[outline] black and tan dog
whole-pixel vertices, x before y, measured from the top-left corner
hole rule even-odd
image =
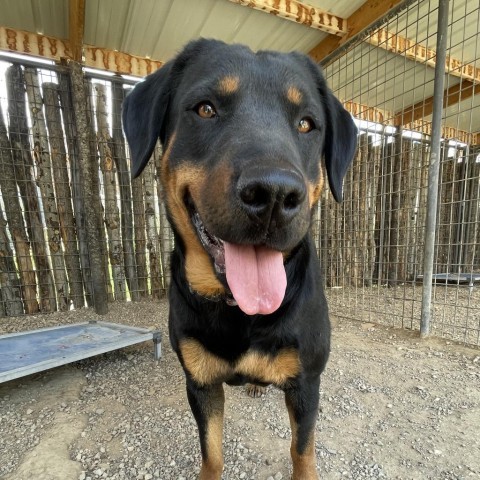
[[[200,40],[191,43],[175,58],[135,87],[125,101],[123,119],[125,132],[131,149],[133,177],[139,176],[148,161],[158,138],[163,145],[162,176],[169,218],[175,234],[175,247],[171,259],[170,317],[169,324],[171,342],[185,371],[188,399],[198,425],[203,462],[200,475],[201,480],[220,479],[223,467],[222,442],[224,400],[223,383],[234,384],[274,385],[284,391],[292,429],[293,480],[317,479],[314,440],[314,429],[318,411],[320,377],[329,356],[330,329],[327,306],[321,283],[319,264],[309,230],[313,210],[322,189],[324,168],[332,192],[337,201],[341,201],[343,177],[352,159],[356,143],[356,128],[351,118],[328,88],[318,67],[304,55],[293,53],[285,54],[267,51],[254,53],[245,47],[211,40]]]

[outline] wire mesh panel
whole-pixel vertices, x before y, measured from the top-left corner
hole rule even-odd
[[[434,72],[436,53],[438,1],[429,0],[410,3],[408,7],[352,46],[341,56],[325,67],[325,74],[331,86],[356,119],[359,128],[358,149],[355,161],[345,181],[345,202],[337,206],[325,191],[318,210],[318,245],[333,313],[340,316],[413,329],[419,328],[421,310],[426,208],[429,183],[428,170],[430,159]],[[442,129],[442,153],[434,260],[433,333],[472,344],[479,344],[480,316],[479,211],[479,138],[480,122],[478,32],[480,3],[455,0],[450,3],[447,60],[445,64],[446,81]]]

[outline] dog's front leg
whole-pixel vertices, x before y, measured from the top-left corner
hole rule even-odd
[[[223,450],[222,446],[223,432],[224,402],[224,393],[222,384],[218,384],[209,386],[200,386],[191,380],[187,380],[187,393],[190,406],[198,426],[202,456],[202,465],[199,477],[199,480],[220,480],[223,468]]]
[[[314,433],[316,420],[318,414],[320,377],[312,380],[299,382],[292,388],[285,390],[285,400],[288,411],[292,433],[291,454],[293,465],[293,471],[292,480],[318,480],[316,465]]]

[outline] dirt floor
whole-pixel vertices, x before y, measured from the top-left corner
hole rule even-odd
[[[181,369],[168,343],[166,323],[168,306],[165,302],[144,302],[135,304],[113,304],[104,320],[162,329],[164,336],[164,355],[158,367],[153,360],[153,345],[149,343],[103,355],[0,385],[0,478],[7,480],[163,479],[168,480],[194,479],[199,469],[199,450],[195,425],[188,408]],[[316,444],[318,470],[322,479],[362,478],[417,479],[480,479],[480,351],[438,339],[420,340],[416,333],[360,322],[334,319],[332,356],[323,378]],[[281,392],[271,388],[260,400],[248,397],[242,388],[226,387],[225,464],[224,479],[286,480],[290,475],[288,419]],[[0,320],[0,334],[99,318],[91,311],[86,309],[62,314]]]

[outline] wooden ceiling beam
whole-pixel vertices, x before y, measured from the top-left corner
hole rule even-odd
[[[349,111],[355,119],[380,124],[384,126],[400,126],[395,124],[395,115],[389,111],[383,110],[366,105],[350,101],[347,101],[342,103],[348,112]],[[442,138],[446,139],[459,141],[471,145],[480,145],[480,133],[471,133],[457,128],[443,125],[442,128]],[[409,130],[421,133],[428,136],[431,136],[432,125],[431,122],[426,122],[422,120],[417,120],[403,125],[404,130]]]
[[[394,115],[394,125],[400,126],[412,123],[420,120],[432,114],[433,112],[434,97],[432,96],[405,108]],[[467,80],[463,80],[458,84],[450,87],[444,91],[444,95],[443,102],[444,108],[454,105],[471,97],[480,93],[480,85]]]
[[[358,8],[351,16],[346,19],[347,29],[347,33],[340,38],[330,35],[321,42],[308,53],[318,63],[333,52],[340,47],[350,39],[371,25],[376,21],[384,16],[388,12],[404,0],[368,0]]]
[[[436,65],[436,50],[429,48],[422,44],[400,35],[393,33],[381,28],[377,30],[365,39],[364,41],[372,45],[407,58],[413,61],[427,65],[434,69]],[[447,55],[445,66],[445,73],[468,80],[475,83],[480,83],[480,68],[476,68],[473,64],[467,64],[457,59]]]
[[[248,7],[305,25],[328,33],[334,36],[344,36],[347,32],[347,23],[344,18],[338,16],[321,9],[296,0],[228,0],[231,2],[240,5]]]
[[[84,33],[85,23],[85,0],[70,0],[69,7],[69,37],[71,54],[73,61],[82,62],[83,58]]]
[[[0,27],[0,50],[46,58],[57,62],[64,58],[74,60],[69,41],[59,39],[43,35],[8,28]],[[149,59],[116,51],[84,45],[84,64],[86,67],[102,69],[121,74],[125,74],[142,77],[152,73],[162,66],[162,62]]]

